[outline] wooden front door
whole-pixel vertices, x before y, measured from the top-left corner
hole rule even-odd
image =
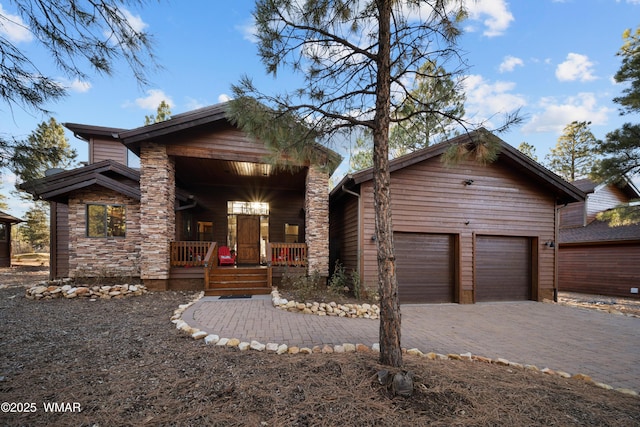
[[[237,261],[238,264],[259,264],[260,260],[260,216],[241,215],[237,217],[237,248],[238,246]]]

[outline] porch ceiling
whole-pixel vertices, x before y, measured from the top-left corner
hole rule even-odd
[[[175,157],[176,184],[186,189],[191,186],[256,186],[273,188],[277,189],[302,191],[305,187],[306,172],[304,168],[294,172],[277,170],[269,164],[186,157]]]

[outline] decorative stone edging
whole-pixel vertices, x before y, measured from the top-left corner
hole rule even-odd
[[[117,285],[93,286],[75,286],[72,279],[63,279],[61,280],[43,282],[26,290],[25,295],[27,299],[35,300],[64,298],[71,299],[79,297],[84,298],[88,298],[93,300],[100,299],[117,299],[135,296],[140,296],[147,293],[147,288],[143,285],[131,285],[127,284]]]
[[[273,288],[271,295],[274,307],[291,312],[297,312],[305,314],[313,314],[321,316],[328,316],[354,318],[363,318],[376,320],[379,319],[380,310],[378,305],[374,304],[338,304],[334,302],[326,303],[320,303],[316,302],[310,303],[301,303],[281,298],[277,288]]]
[[[380,352],[379,343],[375,343],[370,347],[363,344],[344,343],[340,345],[333,345],[315,346],[311,348],[305,347],[289,346],[285,344],[271,343],[264,344],[254,340],[250,342],[243,342],[236,338],[224,338],[190,326],[181,318],[184,312],[204,296],[202,291],[195,299],[188,303],[180,305],[171,317],[171,322],[175,324],[176,328],[191,336],[194,340],[203,340],[206,345],[213,345],[221,347],[234,347],[241,351],[251,350],[272,352],[279,355],[286,354],[306,354],[361,353]],[[457,354],[451,353],[446,355],[432,352],[424,353],[417,348],[407,349],[403,348],[402,353],[431,360],[454,360],[494,364],[518,369],[538,372],[549,375],[555,375],[563,378],[584,381],[602,389],[613,390],[630,396],[639,397],[638,392],[627,388],[619,388],[615,389],[611,386],[603,383],[594,381],[589,375],[578,373],[573,375],[563,371],[558,371],[548,368],[540,369],[534,365],[517,363],[501,358],[493,359],[468,353]],[[281,304],[276,304],[279,295],[275,287],[272,293],[274,307],[281,308]],[[296,310],[285,310],[305,313],[304,307],[301,311],[296,306]]]

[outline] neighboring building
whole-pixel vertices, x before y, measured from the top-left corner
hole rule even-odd
[[[11,239],[11,226],[24,221],[22,220],[0,211],[0,267],[10,267],[11,265],[12,250]]]
[[[612,296],[637,297],[640,286],[640,224],[612,226],[606,221],[598,220],[597,215],[620,206],[628,205],[632,201],[640,198],[640,191],[631,181],[625,180],[618,185],[613,183],[597,184],[587,178],[573,183],[588,195],[585,201],[570,204],[560,210],[559,267],[559,290]]]
[[[467,159],[454,166],[445,165],[440,158],[452,144],[464,144],[471,149],[478,137],[486,137],[487,131],[480,130],[390,161],[392,216],[400,303],[438,303],[445,302],[472,303],[484,301],[541,300],[554,298],[557,287],[556,272],[558,209],[568,203],[585,200],[584,193],[501,140],[501,151],[497,160],[487,166]],[[365,288],[377,290],[378,284],[372,173],[371,169],[346,176],[330,193],[330,223],[331,265],[338,261],[350,272],[355,271]]]
[[[251,138],[230,123],[226,115],[226,103],[177,115],[166,121],[130,130],[65,123],[77,137],[89,142],[89,164],[81,168],[57,173],[40,180],[24,184],[22,188],[51,203],[51,277],[137,278],[152,289],[205,289],[209,294],[269,293],[272,280],[288,269],[316,272],[325,277],[329,275],[328,208],[328,179],[341,158],[333,151],[318,147],[322,164],[300,163],[287,170],[275,169],[265,159],[271,154],[264,144]],[[235,253],[238,266],[219,268],[216,253],[220,246],[229,246]],[[140,156],[140,171],[127,166],[127,149]]]

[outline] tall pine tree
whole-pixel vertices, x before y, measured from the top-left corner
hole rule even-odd
[[[606,139],[598,144],[598,153],[605,157],[598,165],[593,174],[596,179],[601,181],[608,180],[618,181],[623,178],[632,177],[640,173],[640,123],[626,122],[622,127],[607,134]],[[637,115],[640,111],[640,26],[633,32],[628,28],[623,35],[623,45],[617,55],[622,58],[622,65],[614,77],[617,83],[626,84],[622,96],[614,98],[614,101],[620,105],[620,111],[622,115]]]
[[[556,145],[545,158],[549,168],[566,180],[571,182],[587,176],[594,166],[596,157],[595,149],[598,141],[589,128],[590,122],[582,121],[574,121],[564,128],[563,134],[559,137]]]
[[[308,159],[309,147],[344,130],[363,129],[371,133],[373,141],[373,179],[375,210],[375,230],[380,301],[380,362],[392,366],[400,366],[402,362],[400,313],[391,210],[389,155],[389,135],[392,124],[405,124],[413,116],[423,113],[443,117],[446,112],[416,98],[415,114],[399,116],[393,114],[411,94],[406,82],[417,81],[424,73],[420,68],[424,63],[448,64],[452,67],[446,75],[433,75],[437,78],[449,77],[460,84],[456,79],[466,68],[456,43],[461,31],[460,25],[466,14],[464,0],[338,0],[334,1],[314,0],[257,0],[254,15],[259,43],[259,54],[268,72],[274,75],[283,67],[299,72],[304,81],[296,91],[273,96],[261,93],[247,77],[233,89],[237,98],[231,105],[230,115],[244,130],[259,137],[278,153],[289,156],[302,155],[302,159]],[[256,108],[256,100],[269,108]],[[307,126],[294,126],[295,119]],[[455,121],[462,122],[462,117],[450,117]]]

